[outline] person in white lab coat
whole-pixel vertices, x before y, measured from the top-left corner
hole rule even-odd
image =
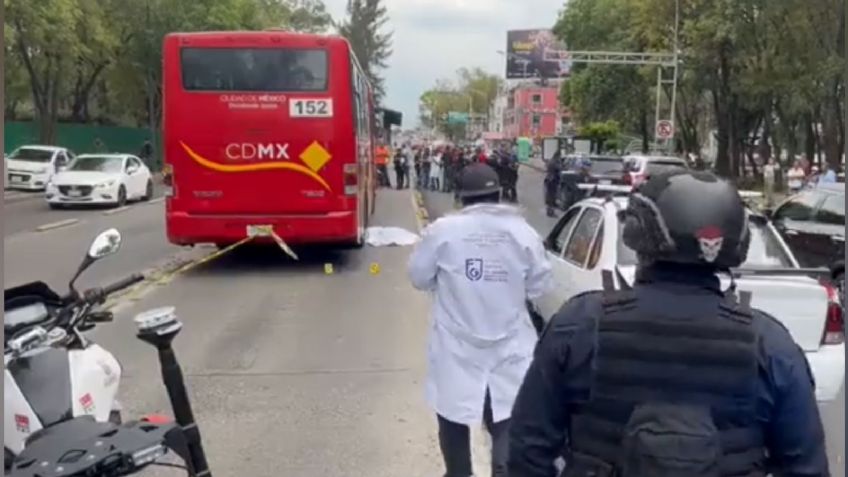
[[[446,467],[445,477],[469,477],[473,475],[469,426],[483,421],[492,437],[492,476],[506,476],[507,469],[509,417],[516,395],[531,361],[537,335],[528,313],[526,299],[538,298],[552,286],[551,267],[546,258],[542,240],[514,206],[499,204],[501,189],[497,174],[489,165],[475,164],[465,168],[459,182],[459,195],[464,207],[461,211],[439,219],[426,228],[410,259],[409,276],[416,289],[433,292],[432,323],[429,333],[426,396],[438,419],[440,444]]]

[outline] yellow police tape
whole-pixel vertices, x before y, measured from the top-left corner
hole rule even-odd
[[[139,284],[133,287],[125,293],[114,296],[104,305],[104,309],[108,309],[117,305],[119,301],[137,301],[141,293],[147,289],[143,284],[148,284],[160,286],[168,283],[176,276],[186,272],[198,266],[205,264],[230,252],[240,246],[253,240],[258,237],[266,236],[270,236],[283,251],[285,253],[295,260],[299,260],[299,258],[293,250],[271,228],[264,228],[258,233],[251,234],[237,242],[207,255],[197,260],[192,261],[174,270],[163,273],[155,277],[149,277]]]

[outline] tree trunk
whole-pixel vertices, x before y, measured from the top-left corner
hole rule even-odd
[[[71,108],[71,119],[73,122],[86,123],[90,121],[89,110],[89,102],[92,91],[100,74],[104,71],[109,62],[103,62],[98,64],[87,78],[83,78],[83,72],[79,71],[74,90],[73,101]]]
[[[762,164],[766,164],[771,156],[771,147],[770,143],[771,139],[771,134],[773,119],[771,107],[769,104],[765,109],[762,121],[762,135],[760,138],[758,146],[758,151]]]
[[[7,100],[6,104],[4,108],[4,121],[15,121],[17,117],[17,109],[20,104],[20,100]]]
[[[717,147],[715,161],[715,168],[718,174],[727,177],[731,176],[731,166],[729,153],[730,133],[729,119],[726,106],[723,100],[719,97],[721,93],[713,91],[713,99],[716,116],[716,131]]]
[[[640,119],[640,127],[642,139],[642,154],[648,154],[650,149],[650,132],[648,115],[648,111],[646,107],[643,107],[641,112]]]
[[[814,129],[814,123],[812,114],[807,113],[803,121],[805,136],[804,151],[807,159],[811,164],[815,157],[816,147],[816,135]]]
[[[714,80],[714,86],[712,92],[717,128],[717,154],[715,160],[715,168],[718,174],[727,177],[731,177],[733,173],[733,165],[731,161],[730,152],[732,137],[731,138],[733,119],[732,113],[729,103],[731,94],[730,87],[730,65],[728,59],[728,50],[731,46],[727,44],[721,46],[718,52],[719,56],[719,68],[718,75]]]
[[[822,139],[824,152],[824,156],[828,164],[836,170],[841,164],[842,149],[840,130],[841,123],[840,119],[841,113],[839,106],[838,93],[838,82],[834,80],[830,86],[830,90],[823,107],[824,111],[823,126],[823,135]]]

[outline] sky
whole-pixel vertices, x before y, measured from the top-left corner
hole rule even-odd
[[[453,79],[457,70],[462,67],[480,67],[503,78],[506,58],[497,52],[506,48],[506,31],[516,29],[551,28],[566,0],[385,0],[390,19],[387,28],[393,30],[393,56],[388,60],[389,68],[382,73],[386,80],[387,95],[384,106],[403,112],[403,128],[418,125],[418,97],[426,90],[433,86],[438,79]],[[326,7],[336,20],[344,17],[347,0],[324,0]]]

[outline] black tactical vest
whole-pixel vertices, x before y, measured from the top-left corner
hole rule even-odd
[[[564,477],[602,477],[619,475],[623,456],[622,440],[626,426],[636,406],[648,403],[702,406],[711,414],[718,432],[719,450],[718,467],[721,476],[764,476],[766,459],[763,431],[755,420],[756,386],[758,375],[756,334],[752,325],[752,316],[745,297],[741,306],[733,295],[721,302],[719,316],[700,316],[698,310],[671,313],[667,316],[650,316],[641,311],[638,300],[631,289],[612,291],[607,274],[603,302],[604,316],[599,320],[592,384],[589,401],[573,403]]]

